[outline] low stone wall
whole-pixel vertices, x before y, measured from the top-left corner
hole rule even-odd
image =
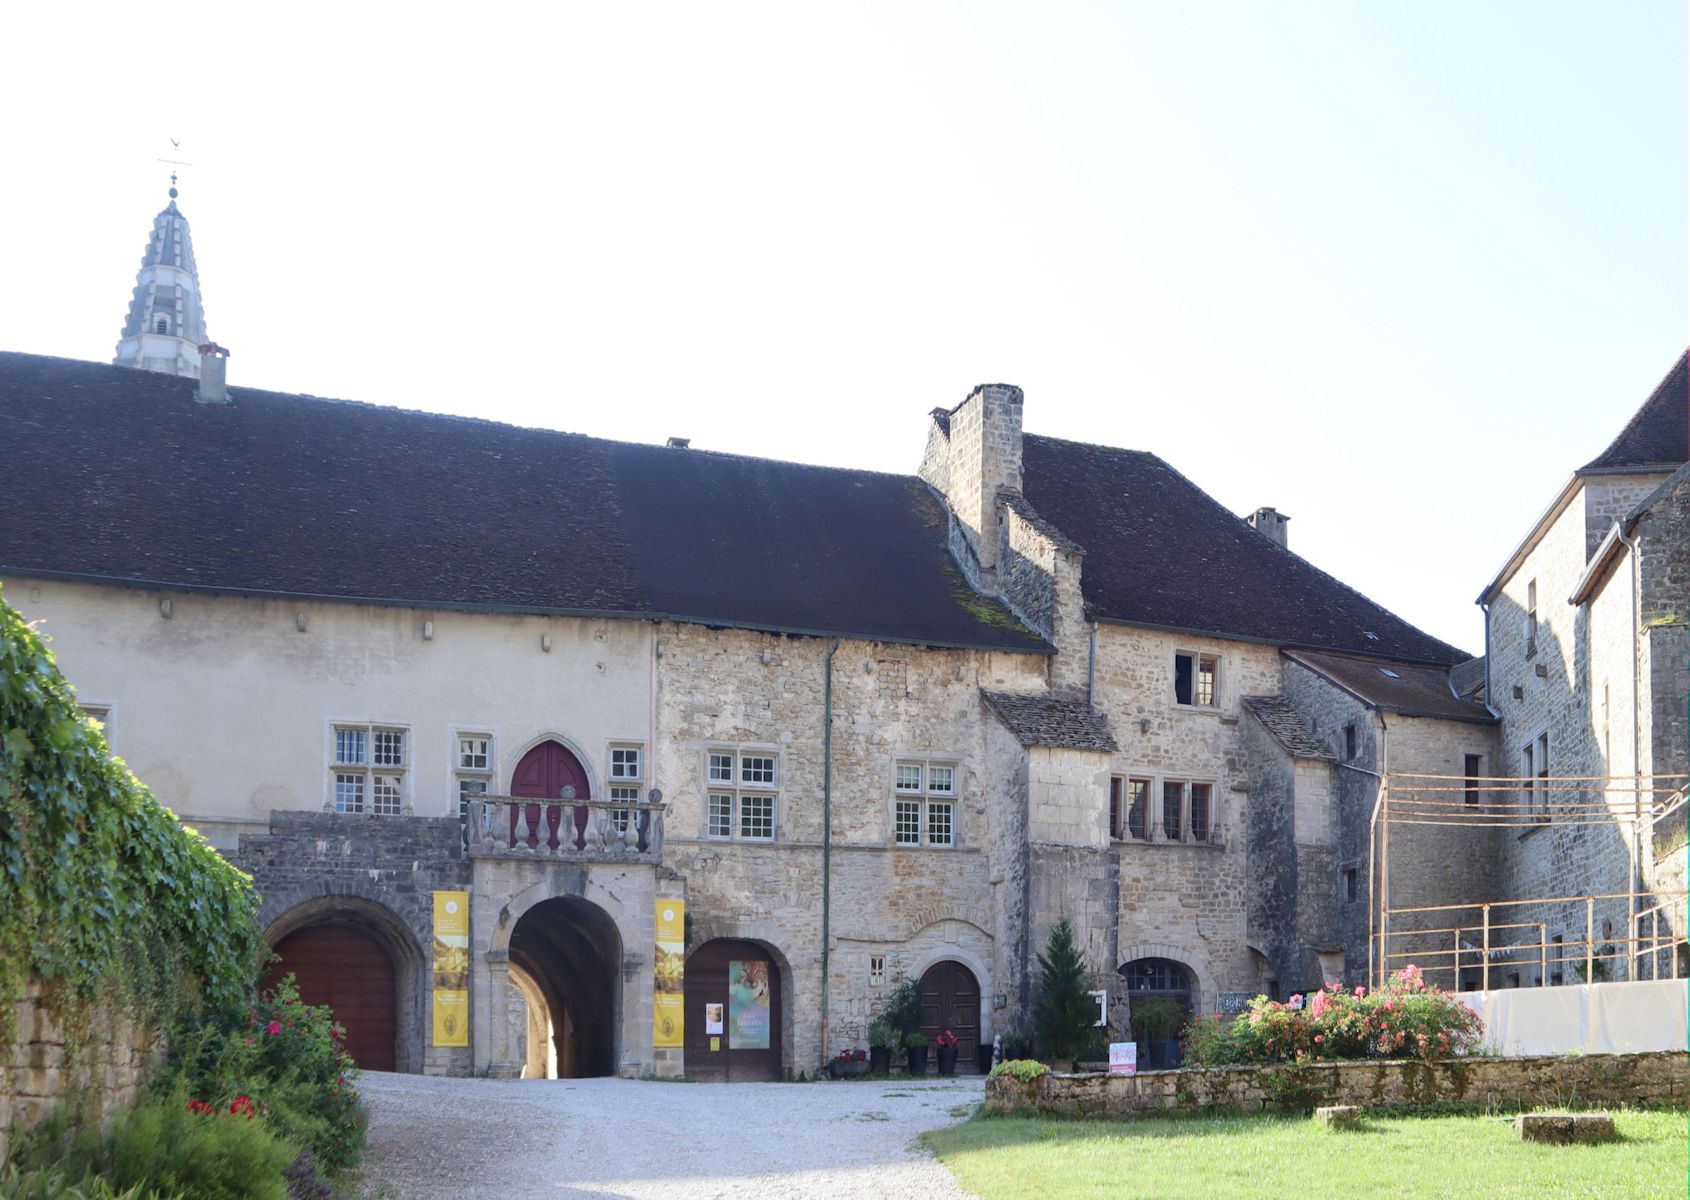
[[[25,997],[14,1005],[14,1035],[9,1044],[0,1045],[0,1163],[8,1153],[12,1134],[32,1128],[60,1103],[74,1098],[86,1102],[102,1121],[134,1103],[149,1073],[164,1061],[165,1040],[122,1014],[96,1008],[87,1013],[86,1030],[75,1038],[74,1056],[67,1049],[63,1024],[35,985],[28,986]]]
[[[1153,1116],[1206,1111],[1305,1112],[1322,1106],[1351,1105],[1372,1109],[1441,1105],[1510,1110],[1544,1106],[1684,1103],[1690,1096],[1690,1059],[1681,1053],[1656,1052],[1636,1054],[1598,1054],[1567,1057],[1473,1058],[1426,1064],[1416,1060],[1362,1061],[1295,1065],[1194,1069],[1115,1076],[1105,1074],[1045,1075],[1029,1084],[1001,1075],[987,1082],[986,1108],[993,1113],[1032,1112],[1120,1117]]]

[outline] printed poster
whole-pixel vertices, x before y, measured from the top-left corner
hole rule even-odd
[[[1136,1066],[1137,1042],[1126,1042],[1122,1043],[1109,1043],[1109,1074],[1136,1074]]]
[[[657,1048],[679,1048],[683,1047],[684,1019],[685,904],[680,900],[659,898],[655,905],[656,925],[654,968],[654,1013],[653,1046]]]
[[[724,1010],[725,1006],[721,1003],[707,1003],[705,1007],[706,1035],[722,1035],[724,1031]]]
[[[434,891],[433,993],[433,1044],[438,1047],[467,1047],[469,1043],[468,969],[469,961],[469,893],[461,891]]]
[[[730,1049],[768,1049],[770,1044],[770,1004],[768,962],[729,960],[729,1013],[728,1044]]]

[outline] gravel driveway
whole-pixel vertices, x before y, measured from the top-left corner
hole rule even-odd
[[[358,1086],[369,1108],[370,1148],[365,1171],[367,1195],[402,1200],[569,1198],[821,1197],[872,1200],[966,1200],[947,1170],[913,1143],[919,1133],[963,1120],[984,1097],[981,1078],[909,1082],[820,1082],[804,1084],[703,1084],[604,1079],[505,1081],[366,1073]]]

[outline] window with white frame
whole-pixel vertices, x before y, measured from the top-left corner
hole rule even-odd
[[[1526,644],[1525,656],[1529,659],[1535,656],[1538,630],[1537,581],[1533,579],[1527,583],[1527,595],[1524,628]]]
[[[491,790],[494,769],[493,756],[493,740],[490,734],[476,732],[459,732],[455,738],[454,763],[454,779],[458,802],[458,813],[460,820],[466,817],[469,805],[474,798],[484,795]]]
[[[775,839],[778,792],[778,755],[767,751],[718,748],[707,751],[706,759],[706,836],[713,839],[768,842]]]
[[[631,804],[639,803],[641,796],[641,784],[644,778],[643,765],[643,747],[632,745],[618,745],[610,748],[608,799],[614,803]],[[611,823],[618,832],[626,832],[632,818],[632,808],[618,807],[611,810]]]
[[[1174,657],[1174,688],[1176,704],[1204,708],[1218,708],[1220,660],[1217,655],[1188,652],[1177,652]]]
[[[893,829],[895,845],[949,847],[956,845],[957,767],[953,764],[918,761],[901,761],[895,764]]]
[[[1524,780],[1523,787],[1528,811],[1543,819],[1547,819],[1549,804],[1549,734],[1545,731],[1523,745],[1521,752],[1521,774]]]
[[[408,761],[407,730],[390,726],[335,724],[333,728],[331,773],[333,787],[332,808],[339,812],[381,815],[401,815],[405,808]]]

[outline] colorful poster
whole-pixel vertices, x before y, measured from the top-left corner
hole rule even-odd
[[[724,1033],[724,1005],[720,1003],[707,1003],[705,1007],[706,1035],[720,1035]]]
[[[433,995],[433,1045],[440,1047],[467,1047],[469,1043],[468,969],[469,963],[469,893],[460,891],[435,891],[434,896],[434,934],[432,979]]]
[[[1123,1043],[1109,1043],[1109,1065],[1108,1070],[1110,1074],[1136,1074],[1137,1042],[1125,1042]]]
[[[770,1044],[770,994],[767,961],[729,961],[729,1018],[728,1041],[730,1049],[768,1049]]]
[[[683,901],[659,898],[656,902],[656,928],[654,966],[654,1014],[653,1045],[657,1048],[679,1048],[683,1046],[684,1019],[685,906]]]

